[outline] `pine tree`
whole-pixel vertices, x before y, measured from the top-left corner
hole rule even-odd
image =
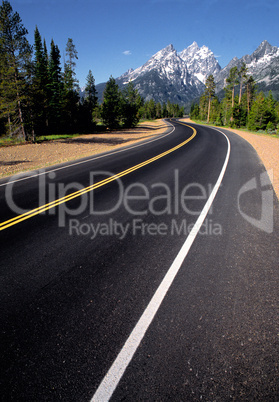
[[[207,119],[208,111],[208,105],[207,98],[204,93],[200,98],[199,103],[199,111],[200,119],[205,121]]]
[[[49,68],[48,66],[49,76],[48,88],[49,94],[49,123],[50,129],[59,132],[60,122],[61,124],[62,104],[62,99],[63,85],[61,73],[60,58],[60,52],[58,47],[52,39],[51,43],[51,47],[49,59]]]
[[[155,119],[156,117],[156,105],[154,100],[152,99],[151,98],[147,104],[148,112],[148,114],[150,119]]]
[[[140,103],[139,98],[140,96],[138,92],[135,88],[133,83],[129,82],[124,88],[122,92],[122,115],[124,126],[127,128],[134,127],[138,124],[139,118],[138,111],[139,113]]]
[[[27,133],[25,129],[24,118],[24,112],[23,107],[27,100],[26,82],[31,61],[31,48],[26,37],[28,32],[24,27],[21,19],[18,13],[13,11],[11,4],[7,1],[3,1],[0,7],[0,96],[0,105],[1,115],[8,123],[8,129],[11,136],[15,132],[20,131],[26,140],[27,138]]]
[[[260,130],[265,130],[269,122],[273,122],[275,117],[274,108],[270,109],[269,105],[270,99],[266,98],[265,97],[262,91],[256,96],[255,102],[254,100],[248,119],[248,129],[255,131]]]
[[[250,76],[246,81],[246,86],[247,104],[247,113],[249,116],[251,106],[253,102],[255,94],[255,87],[256,85],[254,80],[252,76]]]
[[[247,80],[247,76],[248,68],[247,68],[245,63],[243,62],[241,67],[239,71],[240,83],[239,101],[239,105],[241,104],[242,94],[243,83]]]
[[[239,74],[238,69],[235,65],[235,67],[231,68],[229,73],[229,77],[226,80],[226,81],[228,85],[226,89],[230,91],[231,91],[231,100],[232,104],[231,105],[232,109],[234,108],[235,92],[235,86],[238,85],[239,81]],[[230,117],[231,123],[233,120],[233,114],[231,114],[231,119]]]
[[[97,93],[95,85],[95,80],[91,70],[90,69],[88,75],[86,79],[85,95],[85,99],[83,105],[86,117],[86,130],[94,129],[93,128],[93,127],[95,123],[98,105],[98,100]]]
[[[76,78],[76,75],[75,70],[76,64],[75,60],[79,59],[78,58],[77,54],[78,54],[72,39],[70,38],[69,37],[66,46],[66,53],[67,59],[64,68],[64,79],[65,87],[67,91],[72,91],[76,90],[78,86],[78,82]]]
[[[111,130],[116,128],[119,126],[121,118],[121,97],[118,85],[116,83],[115,79],[111,76],[108,82],[107,82],[103,97],[103,101],[101,109],[101,117],[105,125]]]
[[[48,118],[48,89],[47,91],[48,83],[48,61],[46,51],[43,46],[41,36],[37,27],[36,26],[35,33],[35,47],[34,75],[32,89],[32,106],[34,118],[34,133],[39,132],[41,135],[47,132]]]
[[[157,103],[156,106],[156,117],[157,119],[161,119],[162,115],[162,108],[161,103]]]
[[[206,87],[205,92],[205,97],[207,98],[208,104],[207,123],[209,123],[210,119],[210,114],[211,104],[212,100],[215,95],[215,90],[216,86],[215,84],[213,74],[209,75],[205,83]]]
[[[200,119],[200,116],[199,105],[194,103],[191,106],[190,113],[190,117],[192,120],[196,120]]]
[[[70,37],[67,42],[66,49],[66,54],[67,58],[64,67],[64,74],[63,79],[64,83],[63,92],[63,116],[62,120],[64,129],[69,132],[74,132],[78,129],[79,103],[78,82],[76,78],[75,70],[76,64],[75,60],[78,59],[77,52],[73,41]]]
[[[163,103],[162,110],[162,116],[163,118],[167,118],[168,116],[168,112],[167,107],[165,103]]]

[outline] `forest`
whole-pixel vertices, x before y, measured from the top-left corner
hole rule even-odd
[[[229,75],[226,79],[225,87],[224,87],[220,101],[215,92],[215,84],[213,74],[208,77],[205,84],[206,88],[198,103],[192,104],[191,108],[190,117],[194,120],[199,120],[221,126],[228,126],[234,128],[245,128],[251,131],[260,132],[264,132],[275,135],[279,133],[279,102],[274,99],[271,90],[267,96],[262,92],[258,92],[256,83],[251,75],[250,76],[244,62],[240,69],[234,67],[230,70]]]
[[[131,82],[122,91],[111,76],[106,85],[101,105],[98,101],[94,77],[90,69],[86,81],[85,93],[82,97],[75,71],[78,53],[72,38],[68,39],[65,50],[65,62],[62,68],[60,50],[52,39],[49,50],[37,27],[34,33],[34,45],[30,45],[27,39],[28,32],[24,26],[18,13],[13,10],[11,4],[7,1],[3,1],[0,9],[0,135],[10,137],[20,137],[24,140],[36,142],[37,137],[52,134],[91,133],[108,129],[112,130],[120,127],[127,128],[136,126],[140,119],[152,119],[164,117],[182,117],[184,109],[175,104],[156,104],[152,99],[145,102]]]

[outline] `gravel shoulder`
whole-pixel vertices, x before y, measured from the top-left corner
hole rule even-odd
[[[14,174],[37,169],[101,153],[110,151],[114,149],[133,144],[137,142],[145,140],[166,132],[169,127],[163,120],[157,120],[153,122],[144,122],[138,125],[136,128],[99,134],[94,134],[82,135],[71,139],[48,141],[37,144],[26,144],[3,147],[0,147],[0,178],[10,176]]]
[[[235,129],[226,128],[226,129],[235,133],[240,136],[248,142],[253,146],[269,174],[272,183],[276,194],[279,200],[279,138],[275,138],[270,136],[257,134]],[[189,119],[188,119],[183,119],[183,121],[197,124]]]

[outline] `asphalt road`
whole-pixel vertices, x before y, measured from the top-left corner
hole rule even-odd
[[[42,171],[18,178],[0,181],[1,307],[1,401],[77,401],[106,400],[110,394],[112,401],[166,401],[220,401],[239,400],[277,401],[279,397],[279,316],[278,305],[279,283],[279,204],[262,164],[251,146],[235,134],[200,126],[186,126],[172,121],[174,129],[152,141],[123,150]],[[160,289],[174,266],[176,271],[165,290]],[[148,310],[154,299],[156,306],[152,314]],[[115,181],[114,174],[122,177]],[[201,223],[196,234],[197,222]]]

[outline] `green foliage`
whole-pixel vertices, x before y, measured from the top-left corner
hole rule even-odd
[[[191,105],[190,114],[190,118],[194,120],[199,120],[200,118],[200,109],[198,104],[193,104]]]
[[[211,104],[212,100],[215,96],[215,90],[216,86],[215,84],[213,75],[209,75],[205,83],[206,88],[205,89],[204,96],[207,101],[208,106],[207,109],[207,122],[209,122],[210,118]]]
[[[28,81],[28,69],[30,68],[31,48],[26,37],[28,32],[24,27],[18,13],[13,11],[12,7],[8,1],[3,1],[0,7],[0,107],[1,113],[0,117],[5,119],[7,125],[7,129],[10,135],[20,132],[24,138],[28,138],[24,125],[24,107],[28,101],[26,94]]]
[[[101,109],[101,117],[105,125],[111,130],[119,127],[121,118],[121,96],[119,88],[114,78],[111,76],[109,80],[106,85],[104,93],[104,98],[103,103]]]
[[[275,101],[271,93],[269,95],[266,99],[262,92],[257,95],[250,112],[248,120],[248,128],[254,131],[261,130],[272,129],[276,127],[277,119],[275,109]]]
[[[48,90],[47,92],[48,84],[48,59],[46,49],[46,44],[44,49],[43,48],[41,36],[37,27],[36,26],[35,35],[35,51],[34,70],[32,90],[31,101],[31,106],[33,118],[32,127],[33,125],[34,136],[33,140],[35,140],[35,133],[39,132],[44,135],[47,131],[48,111]]]
[[[129,127],[134,127],[138,124],[139,120],[139,110],[142,104],[142,100],[138,92],[134,87],[133,83],[129,82],[127,86],[123,88],[122,95],[122,119],[124,127],[131,128]]]
[[[191,106],[190,117],[195,120],[199,120],[213,123],[217,125],[228,125],[232,127],[246,127],[250,130],[255,131],[265,131],[269,133],[274,133],[279,123],[279,102],[276,102],[271,91],[267,97],[262,92],[257,95],[255,82],[252,76],[248,76],[246,66],[244,62],[239,71],[236,66],[230,70],[229,76],[226,80],[227,85],[224,89],[225,97],[220,102],[214,95],[214,81],[213,77],[208,77],[204,94],[200,97],[199,104],[194,104]],[[239,95],[235,95],[235,86],[240,84]]]
[[[91,70],[89,70],[86,83],[85,92],[85,99],[83,99],[80,105],[80,109],[79,113],[81,118],[80,123],[80,129],[86,132],[87,131],[93,130],[96,128],[96,124],[98,113],[98,102],[97,93],[95,85],[95,80]]]

